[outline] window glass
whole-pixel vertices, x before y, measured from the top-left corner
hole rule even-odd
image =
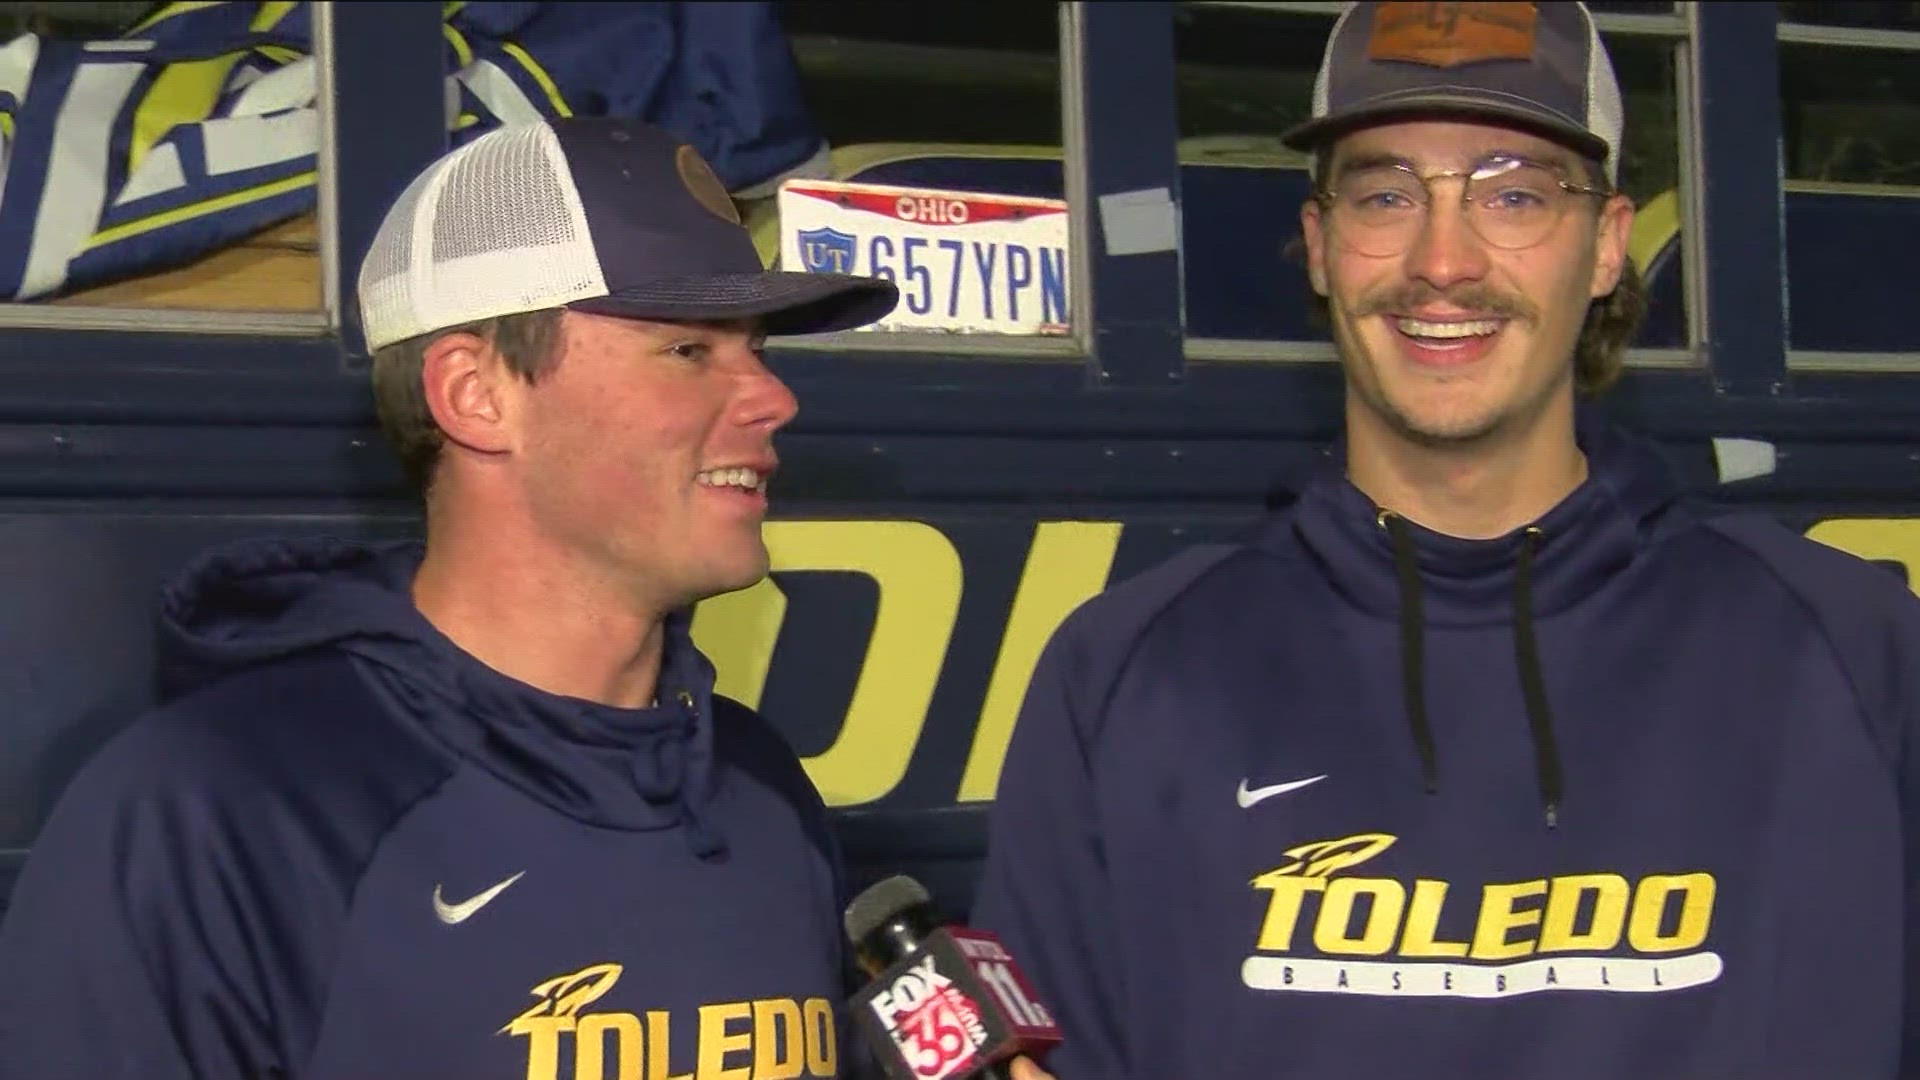
[[[1920,51],[1786,42],[1781,45],[1782,147],[1787,184],[1784,199],[1791,349],[1803,352],[1920,353],[1920,330],[1905,314],[1912,302],[1914,275],[1893,269],[1907,266],[1920,237]],[[1904,11],[1920,5],[1875,5]]]
[[[317,130],[308,6],[293,4],[14,3],[0,6],[0,135],[6,178],[0,246],[0,302],[80,308],[108,306],[196,311],[318,313],[323,303],[315,215]]]
[[[1785,22],[1872,29],[1920,31],[1920,3],[1883,0],[1801,0],[1801,2],[1783,2],[1778,4],[1779,18]]]
[[[1310,187],[1307,158],[1280,145],[1279,134],[1310,116],[1313,82],[1334,15],[1317,12],[1189,3],[1179,8],[1176,43],[1182,166],[1184,271],[1188,334],[1195,338],[1322,342],[1328,335],[1312,316],[1303,264],[1289,244],[1299,236],[1297,212]],[[1678,246],[1678,164],[1673,40],[1603,32],[1624,94],[1627,120],[1620,174],[1621,185],[1641,209],[1634,253],[1648,277],[1652,309],[1637,345],[1678,348],[1686,342]],[[1669,5],[1653,4],[1632,6],[1636,14],[1659,13]]]

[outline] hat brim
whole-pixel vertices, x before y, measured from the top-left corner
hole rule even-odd
[[[711,274],[656,281],[614,290],[605,296],[570,302],[569,309],[619,317],[673,321],[695,321],[756,318],[769,335],[804,335],[854,329],[882,319],[898,304],[898,287],[886,280],[850,275],[784,271],[767,271],[729,274]]]
[[[1296,150],[1315,150],[1355,130],[1392,121],[1423,118],[1479,118],[1501,122],[1568,146],[1596,161],[1605,161],[1610,150],[1604,140],[1557,112],[1512,99],[1490,98],[1468,92],[1424,90],[1417,93],[1382,95],[1343,109],[1339,113],[1311,120],[1291,128],[1281,135],[1282,143]]]

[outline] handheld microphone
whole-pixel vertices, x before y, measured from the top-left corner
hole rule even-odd
[[[845,912],[844,926],[860,965],[873,980],[853,996],[850,1010],[855,1027],[890,1080],[1009,1080],[1008,1062],[1017,1055],[1036,1056],[1062,1041],[1060,1032],[997,936],[987,931],[942,925],[925,888],[909,876],[895,876],[874,884],[854,899]]]

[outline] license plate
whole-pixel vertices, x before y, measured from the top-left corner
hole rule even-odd
[[[891,315],[866,329],[1033,335],[1068,333],[1068,219],[1065,201],[967,192],[812,180],[789,180],[778,194],[782,268],[876,276],[896,282],[902,296]]]

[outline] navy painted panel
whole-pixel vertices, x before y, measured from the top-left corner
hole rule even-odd
[[[1184,201],[1175,147],[1179,132],[1174,99],[1174,3],[1163,0],[1134,0],[1123,4],[1077,4],[1083,55],[1078,74],[1083,106],[1082,141],[1088,202],[1090,250],[1080,264],[1089,267],[1094,374],[1099,385],[1171,389],[1183,375],[1184,357],[1181,348],[1181,254],[1174,242],[1155,250],[1133,250],[1122,234],[1108,235],[1109,216],[1093,211],[1107,197],[1158,191],[1170,200],[1175,214]]]
[[[342,323],[351,352],[364,354],[357,308],[351,301],[357,270],[388,207],[411,179],[448,146],[441,12],[437,4],[331,4],[335,98],[341,290],[344,309]]]
[[[1789,338],[1792,349],[1818,351],[1920,352],[1920,324],[1912,318],[1917,290],[1912,256],[1920,246],[1920,196],[1790,192],[1786,196],[1786,265],[1791,316]]]
[[[1718,387],[1730,395],[1763,397],[1779,395],[1786,390],[1786,302],[1781,249],[1785,232],[1781,194],[1781,116],[1776,3],[1705,3],[1697,6],[1698,124],[1705,249],[1708,339],[1707,359]]]

